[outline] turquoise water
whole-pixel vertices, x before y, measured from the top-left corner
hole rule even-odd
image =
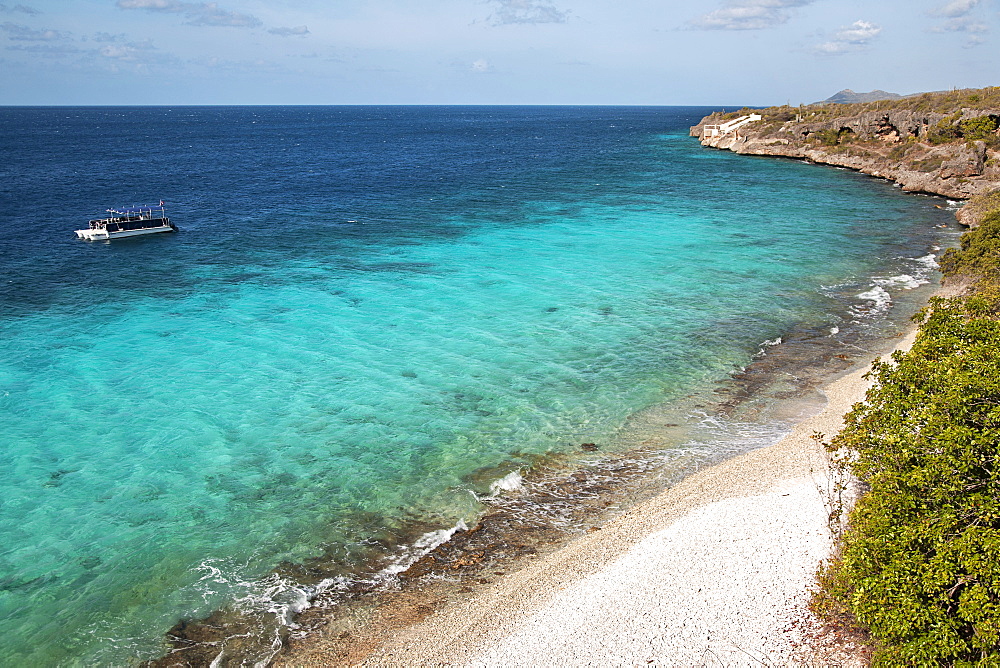
[[[92,109],[0,109],[7,166],[0,168],[0,255],[5,283],[0,295],[0,443],[6,464],[0,471],[0,664],[124,663],[163,652],[162,635],[180,619],[196,619],[234,601],[271,608],[294,605],[289,590],[269,591],[275,566],[339,554],[347,567],[362,546],[414,521],[447,528],[482,511],[472,494],[483,469],[505,470],[534,454],[570,451],[583,442],[610,443],[630,415],[722,380],[749,362],[763,345],[802,325],[840,330],[878,325],[891,299],[930,278],[930,253],[956,235],[936,227],[952,218],[939,199],[904,195],[889,185],[851,173],[788,161],[752,159],[702,149],[686,132],[707,110],[682,108],[96,108]],[[71,231],[107,206],[163,198],[181,233],[106,243],[77,242]]]

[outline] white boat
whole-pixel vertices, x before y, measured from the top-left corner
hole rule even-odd
[[[161,200],[158,205],[146,205],[106,210],[112,215],[106,218],[90,220],[88,229],[76,230],[77,238],[88,240],[104,240],[164,232],[174,232],[176,228],[165,215],[165,204]]]

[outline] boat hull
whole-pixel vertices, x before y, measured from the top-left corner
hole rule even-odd
[[[161,226],[131,230],[109,231],[105,228],[77,230],[75,231],[79,239],[90,240],[107,240],[117,238],[176,231],[175,227],[169,223]]]

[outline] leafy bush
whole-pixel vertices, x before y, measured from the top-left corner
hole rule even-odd
[[[991,283],[1000,281],[1000,191],[995,191],[977,198],[966,205],[979,213],[980,222],[978,227],[962,235],[959,248],[946,250],[940,261],[941,270],[946,277],[963,275],[979,277],[980,282]]]
[[[997,137],[996,132],[1000,124],[1000,116],[992,115],[984,115],[959,121],[961,112],[957,112],[939,121],[928,133],[928,141],[933,144],[940,144],[962,139],[969,141],[995,141]]]
[[[961,121],[959,126],[962,137],[969,141],[986,140],[994,138],[999,125],[997,116],[990,115],[986,115]]]
[[[810,136],[810,138],[815,140],[826,146],[835,146],[838,142],[839,133],[837,131],[830,129],[825,129],[814,132]]]
[[[834,146],[851,140],[853,136],[853,131],[849,128],[840,128],[839,130],[829,129],[823,129],[810,133],[809,139],[813,139],[826,146]]]
[[[827,573],[827,586],[878,642],[874,662],[889,665],[958,664],[996,665],[1000,660],[1000,363],[1000,323],[978,300],[937,299],[923,313],[921,331],[911,351],[893,354],[893,363],[876,362],[871,373],[877,383],[846,418],[846,426],[828,447],[849,457],[848,467],[871,488],[852,512],[850,527],[843,540],[840,560]]]
[[[902,140],[894,146],[893,146],[888,155],[889,158],[894,161],[902,161],[906,155],[916,142],[916,138],[911,136]]]
[[[797,117],[796,111],[787,106],[783,106],[783,107],[771,108],[762,114],[767,122],[773,122],[782,123],[793,120]]]
[[[939,144],[954,141],[961,137],[961,133],[957,122],[962,112],[955,112],[954,114],[939,121],[934,127],[929,130],[928,137],[928,141],[932,144]]]
[[[875,644],[874,665],[1000,665],[1000,353],[1000,191],[971,201],[980,218],[980,226],[963,235],[960,248],[947,252],[940,263],[947,278],[963,275],[979,278],[974,296],[935,300],[915,318],[921,323],[916,341],[910,351],[893,353],[891,362],[876,362],[870,374],[876,381],[865,397],[845,418],[845,429],[827,445],[838,462],[870,487],[850,515],[848,528],[841,538],[838,557],[821,571],[813,608],[835,619],[850,615],[870,633]]]

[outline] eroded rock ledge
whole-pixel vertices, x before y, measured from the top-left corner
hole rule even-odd
[[[691,135],[699,138],[703,146],[730,150],[740,154],[784,157],[843,167],[895,181],[906,191],[935,194],[956,199],[968,199],[1000,188],[1000,104],[992,104],[994,97],[1000,97],[999,89],[984,89],[985,96],[970,95],[978,91],[963,91],[936,95],[949,97],[959,104],[962,100],[960,92],[973,99],[984,97],[992,103],[984,108],[961,107],[950,109],[944,100],[927,95],[899,101],[848,105],[816,105],[801,108],[775,107],[752,111],[762,119],[747,123],[732,131],[720,133],[712,128],[751,113],[751,109],[729,114],[713,113],[691,129]],[[971,211],[957,217],[963,224],[975,226],[975,219]],[[904,108],[908,100],[913,108]]]

